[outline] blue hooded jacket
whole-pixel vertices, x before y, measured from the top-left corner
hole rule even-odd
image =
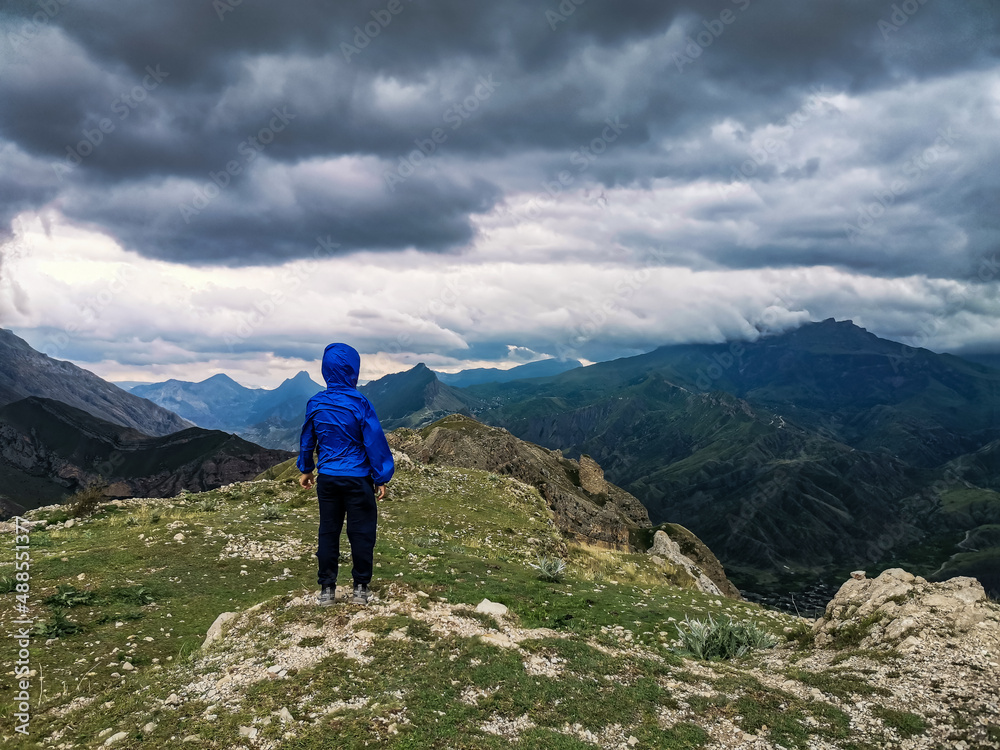
[[[371,477],[376,485],[386,484],[394,473],[394,461],[383,430],[371,404],[356,388],[360,366],[360,356],[356,350],[346,344],[334,343],[325,348],[322,365],[322,373],[328,387],[308,401],[300,442],[300,451],[297,466],[302,473],[310,472],[314,469],[313,452],[318,444],[318,470],[320,474],[336,476]]]

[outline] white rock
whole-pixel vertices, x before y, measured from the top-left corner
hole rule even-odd
[[[911,635],[901,642],[897,649],[902,653],[909,653],[918,649],[922,646],[922,642],[920,638]]]
[[[251,727],[239,726],[239,732],[240,736],[246,737],[250,739],[254,739],[258,735],[259,729]]]
[[[224,612],[219,615],[207,631],[206,638],[202,645],[203,649],[207,647],[214,641],[222,636],[222,629],[225,623],[237,617],[238,613],[234,612]]]
[[[182,702],[182,700],[176,693],[172,693],[165,701],[165,705],[175,706],[179,706]]]
[[[476,607],[476,612],[502,616],[507,614],[509,610],[506,606],[500,603],[493,602],[484,598]]]
[[[278,713],[278,718],[284,723],[289,723],[294,721],[294,719],[287,707],[283,707]]]
[[[185,537],[184,534],[179,532],[179,533],[175,534],[173,538],[176,541],[184,541]]]
[[[157,724],[154,722],[150,722],[144,725],[142,730],[144,734],[151,734],[157,728]]]
[[[115,743],[123,739],[127,738],[128,735],[127,732],[122,731],[112,735],[104,742],[104,746],[110,746]]]
[[[136,668],[129,662],[127,661],[122,663],[121,668],[122,670],[127,671],[132,671]]]
[[[480,636],[481,640],[487,643],[498,646],[502,648],[516,648],[517,644],[512,639],[505,635],[500,633],[487,633]]]

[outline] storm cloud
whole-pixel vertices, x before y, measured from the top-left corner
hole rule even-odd
[[[756,320],[780,298],[782,326],[835,315],[867,321],[880,335],[919,336],[913,309],[935,322],[930,344],[983,348],[996,312],[995,258],[1000,244],[1000,17],[996,0],[878,2],[770,0],[576,0],[479,3],[391,0],[351,3],[180,0],[137,7],[109,1],[19,0],[0,9],[0,238],[6,242],[0,273],[0,323],[48,341],[62,323],[39,285],[52,245],[36,239],[35,267],[23,260],[26,238],[47,236],[35,224],[76,228],[130,258],[138,287],[151,289],[164,263],[193,273],[253,275],[247,300],[207,302],[210,292],[191,282],[174,291],[204,311],[190,327],[156,313],[130,315],[120,296],[74,336],[78,360],[139,364],[149,353],[127,345],[139,319],[175,343],[161,354],[175,363],[260,354],[310,362],[309,349],[335,333],[362,338],[367,351],[402,365],[419,356],[448,365],[499,361],[511,350],[602,358],[641,351],[671,341],[758,335]],[[373,274],[397,292],[375,311],[349,301],[359,290],[339,288],[327,325],[318,331],[275,312],[296,344],[284,343],[278,325],[222,347],[226,332],[205,322],[214,317],[239,327],[227,308],[248,316],[298,262],[316,265],[303,287]],[[464,286],[432,310],[440,281],[460,277]],[[744,288],[705,304],[700,294],[738,281]],[[637,273],[644,279],[642,291],[620,292]],[[549,291],[525,304],[534,279]],[[66,282],[66,299],[80,297],[79,286]],[[682,304],[664,304],[666,285]],[[965,289],[959,309],[946,300]],[[811,279],[790,290],[788,279]]]

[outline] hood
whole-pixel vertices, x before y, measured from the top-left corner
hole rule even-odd
[[[328,387],[350,387],[354,389],[357,385],[360,368],[360,354],[352,347],[342,343],[334,343],[327,346],[323,355],[322,368],[322,374]]]

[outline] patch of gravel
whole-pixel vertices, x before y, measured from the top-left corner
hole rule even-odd
[[[502,737],[512,740],[517,740],[523,732],[528,730],[537,726],[526,714],[515,718],[509,718],[495,714],[480,726],[481,731]]]
[[[228,540],[218,559],[237,558],[251,560],[287,561],[300,559],[308,554],[311,549],[300,537],[288,536],[280,540],[260,540],[244,535],[226,535]]]

